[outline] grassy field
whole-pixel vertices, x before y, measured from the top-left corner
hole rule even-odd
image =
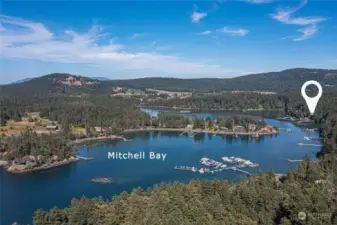
[[[85,133],[86,132],[85,129],[86,128],[76,127],[72,127],[72,133]]]
[[[46,126],[55,124],[56,125],[58,124],[45,118],[40,118],[39,113],[37,112],[31,112],[26,114],[28,116],[20,118],[23,120],[17,122],[13,120],[9,120],[6,125],[7,126],[0,126],[0,135],[5,135],[10,136],[14,134],[19,134],[23,132],[26,127],[28,127],[38,132],[49,132],[46,128]]]

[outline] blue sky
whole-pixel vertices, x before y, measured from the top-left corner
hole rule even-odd
[[[281,70],[296,67],[337,68],[337,1],[285,1],[263,0],[213,1],[50,1],[7,1],[2,2],[0,14],[0,58],[1,72],[0,83],[6,83],[28,77],[35,77],[54,72],[64,72],[87,76],[103,76],[113,79],[124,79],[155,76],[166,76],[187,78],[202,77],[232,77],[252,73]]]

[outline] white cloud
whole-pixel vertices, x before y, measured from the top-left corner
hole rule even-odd
[[[68,63],[83,63],[93,65],[100,65],[115,69],[122,70],[147,71],[149,70],[159,72],[159,74],[171,74],[200,76],[201,75],[221,75],[221,76],[237,74],[242,71],[226,69],[218,65],[215,65],[188,61],[176,56],[145,52],[131,52],[123,51],[124,47],[122,44],[118,44],[111,42],[104,44],[104,40],[109,40],[109,34],[103,32],[103,27],[95,25],[87,33],[79,33],[69,30],[64,31],[64,35],[61,37],[56,35],[48,29],[43,24],[6,16],[0,14],[0,23],[4,25],[4,29],[0,31],[0,39],[2,39],[2,44],[0,47],[0,57],[38,60],[47,62]],[[105,38],[102,43],[103,36]]]
[[[300,17],[296,18],[292,17],[293,11],[289,10],[278,9],[277,13],[271,15],[272,17],[273,18],[285,24],[302,25],[302,26],[305,25],[315,24],[326,20],[326,18],[320,17]]]
[[[302,36],[298,37],[292,40],[297,41],[302,41],[310,38],[316,34],[318,30],[317,29],[315,25],[310,25],[312,26],[309,26],[299,30],[299,32],[302,32],[303,33]]]
[[[241,1],[254,4],[261,4],[274,2],[276,0],[241,0]]]
[[[207,16],[207,13],[205,13],[194,11],[191,16],[192,22],[196,23],[199,22],[199,21]]]
[[[233,36],[245,36],[247,35],[249,31],[245,29],[239,28],[234,28],[225,27],[218,29],[215,31],[220,32]]]
[[[294,17],[293,14],[295,13],[307,4],[308,0],[303,0],[300,5],[294,8],[278,8],[276,13],[272,14],[271,15],[272,18],[284,24],[296,25],[301,26],[308,26],[304,28],[299,30],[299,31],[303,33],[303,36],[293,39],[295,41],[305,40],[309,38],[314,36],[318,31],[316,24],[317,24],[326,20],[326,18],[317,16],[299,17]]]
[[[212,33],[212,31],[208,30],[206,30],[198,34],[203,35],[208,35]]]
[[[136,33],[132,35],[131,38],[133,40],[145,35],[144,33]]]

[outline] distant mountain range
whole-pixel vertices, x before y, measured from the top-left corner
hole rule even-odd
[[[9,84],[15,84],[24,83],[24,82],[32,80],[34,78],[24,78],[26,79],[21,79],[11,83]],[[102,81],[110,80],[109,78],[103,77],[87,77],[90,79]],[[4,83],[3,85],[5,85]]]
[[[23,83],[32,79],[34,78],[26,78],[24,79],[18,80],[14,82],[10,83],[12,84],[16,84]]]
[[[91,79],[103,81],[110,80],[109,78],[103,77],[87,77]]]
[[[0,95],[24,93],[28,94],[35,93],[47,93],[96,94],[104,94],[111,93],[113,87],[117,86],[136,89],[155,89],[173,91],[193,91],[198,92],[231,91],[235,90],[250,91],[271,91],[275,92],[294,91],[299,91],[304,82],[310,80],[316,80],[323,86],[324,90],[337,90],[337,70],[315,69],[297,68],[282,71],[247,75],[239,77],[218,79],[217,78],[183,79],[158,77],[150,78],[144,78],[125,80],[110,80],[104,77],[85,77],[68,74],[51,74],[33,79],[29,78],[7,85],[0,86]]]
[[[256,91],[275,91],[273,92],[299,90],[304,82],[310,80],[316,80],[323,86],[330,89],[337,89],[337,70],[316,69],[296,68],[282,71],[247,75],[233,78],[221,78],[223,79],[213,78],[187,79],[165,78],[144,78],[128,80],[118,80],[110,81],[112,84],[132,88],[149,88],[175,91],[200,91],[204,92],[221,91],[243,90]]]

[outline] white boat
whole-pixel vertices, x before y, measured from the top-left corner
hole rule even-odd
[[[194,172],[198,171],[197,170],[197,168],[193,167],[192,167],[191,171]]]
[[[222,160],[226,162],[233,163],[233,159],[232,159],[228,157],[222,157]]]
[[[241,163],[245,161],[245,160],[238,157],[234,159],[236,162]]]
[[[203,168],[202,168],[198,171],[202,174],[204,174],[204,172],[205,172]]]

